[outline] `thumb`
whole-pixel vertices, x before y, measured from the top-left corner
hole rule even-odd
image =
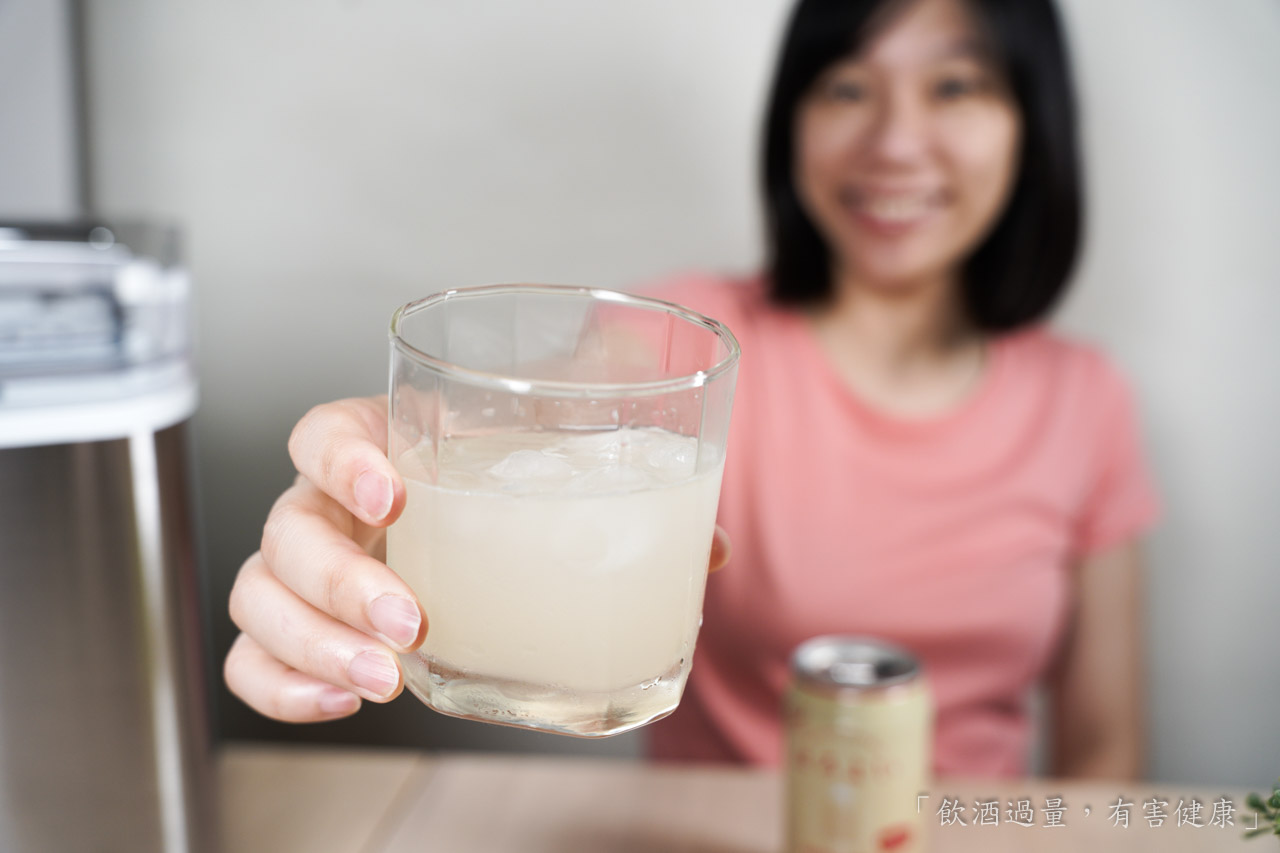
[[[709,572],[715,572],[723,568],[729,561],[731,554],[731,545],[728,535],[724,529],[716,525],[714,531],[709,563]]]

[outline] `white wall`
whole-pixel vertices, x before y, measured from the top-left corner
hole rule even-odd
[[[241,558],[252,549],[270,501],[289,479],[283,444],[292,423],[311,403],[384,386],[385,322],[394,305],[443,286],[520,279],[628,285],[685,266],[749,270],[757,259],[754,165],[758,111],[787,0],[651,0],[641,4],[581,0],[282,0],[176,3],[159,0],[88,3],[93,196],[102,211],[170,216],[185,224],[199,293],[203,406],[197,421],[208,549],[219,603]],[[1162,779],[1260,785],[1280,774],[1280,737],[1272,724],[1280,687],[1267,658],[1280,644],[1280,629],[1267,616],[1266,570],[1280,562],[1280,541],[1264,514],[1280,501],[1280,454],[1270,442],[1280,408],[1264,322],[1279,320],[1280,257],[1270,236],[1280,222],[1280,120],[1271,88],[1280,78],[1280,8],[1268,0],[1207,4],[1181,0],[1073,0],[1069,5],[1087,110],[1093,201],[1088,255],[1067,322],[1111,347],[1140,387],[1168,512],[1152,549],[1153,773]],[[515,749],[532,741],[484,727],[450,727],[406,699],[338,732],[344,736],[460,743],[493,732],[494,743]],[[226,704],[223,731],[280,734]],[[218,607],[220,642],[231,635]]]

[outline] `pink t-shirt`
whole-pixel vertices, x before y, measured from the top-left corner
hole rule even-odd
[[[851,391],[830,365],[802,315],[770,305],[760,283],[689,277],[647,291],[724,321],[740,340],[742,351],[719,513],[733,544],[730,566],[710,578],[691,678],[678,711],[648,729],[654,758],[778,764],[782,753],[780,706],[792,650],[807,638],[827,633],[866,634],[901,644],[920,657],[936,701],[935,770],[950,775],[1012,776],[1026,773],[1029,744],[1028,691],[1044,674],[1066,630],[1072,602],[1072,571],[1078,559],[1130,540],[1152,523],[1157,507],[1143,462],[1133,404],[1124,381],[1099,353],[1038,328],[996,339],[980,386],[952,412],[928,420],[903,420],[872,409]]]

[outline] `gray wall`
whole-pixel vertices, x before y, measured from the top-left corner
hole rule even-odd
[[[1153,776],[1160,779],[1245,780],[1261,785],[1280,774],[1280,678],[1270,657],[1280,645],[1280,622],[1274,614],[1273,582],[1280,564],[1280,443],[1280,354],[1273,343],[1280,316],[1280,128],[1280,2],[1257,0],[1206,3],[1193,0],[1074,0],[1069,7],[1086,107],[1092,219],[1079,290],[1062,319],[1065,326],[1102,341],[1128,369],[1142,392],[1148,437],[1165,503],[1164,520],[1152,543],[1149,575]]]
[[[185,224],[197,286],[203,407],[197,419],[200,478],[220,648],[232,636],[221,605],[240,560],[253,549],[270,502],[290,479],[284,445],[290,425],[314,402],[384,386],[384,326],[394,305],[448,285],[524,279],[627,286],[681,267],[750,270],[759,257],[753,171],[758,113],[786,0],[652,0],[646,3],[498,0],[281,0],[184,3],[116,0],[87,4],[93,197],[102,211],[170,216]],[[1205,3],[1186,0],[1071,0],[1067,5],[1081,67],[1093,205],[1086,262],[1063,322],[1114,351],[1139,386],[1167,514],[1151,548],[1152,775],[1166,780],[1260,785],[1280,774],[1280,737],[1273,724],[1280,686],[1264,651],[1280,647],[1280,627],[1266,613],[1268,572],[1280,561],[1280,536],[1265,514],[1280,502],[1280,454],[1273,443],[1280,407],[1268,332],[1280,315],[1280,254],[1271,245],[1280,214],[1280,122],[1272,87],[1280,77],[1280,7],[1270,0]],[[301,729],[264,724],[223,698],[224,734],[543,749],[566,742],[442,720],[406,698],[347,723]],[[632,753],[634,738],[584,749]]]
[[[78,105],[76,100],[73,19],[70,0],[0,0],[0,219],[48,219],[74,216],[81,213],[81,165],[78,148]]]

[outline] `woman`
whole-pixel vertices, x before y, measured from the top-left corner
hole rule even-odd
[[[773,763],[780,758],[779,704],[790,649],[809,636],[831,632],[872,634],[903,644],[922,657],[938,702],[935,768],[945,774],[1010,776],[1025,772],[1029,738],[1026,694],[1042,682],[1051,696],[1052,772],[1065,776],[1133,778],[1142,768],[1139,534],[1155,514],[1126,386],[1099,355],[1036,327],[1063,290],[1079,241],[1079,193],[1073,105],[1059,26],[1048,0],[801,0],[790,23],[775,80],[766,128],[765,183],[771,254],[766,276],[745,283],[693,277],[661,285],[658,294],[724,320],[744,346],[719,518],[738,554],[734,568],[710,581],[695,667],[679,711],[650,729],[656,757]],[[232,616],[243,631],[228,657],[225,676],[234,693],[265,714],[288,720],[332,719],[399,693],[401,681],[391,650],[411,650],[425,637],[426,620],[408,588],[376,558],[382,530],[404,507],[404,487],[384,457],[385,403],[358,399],[316,408],[297,425],[289,447],[302,476],[267,519],[262,552],[247,560],[231,597]]]

